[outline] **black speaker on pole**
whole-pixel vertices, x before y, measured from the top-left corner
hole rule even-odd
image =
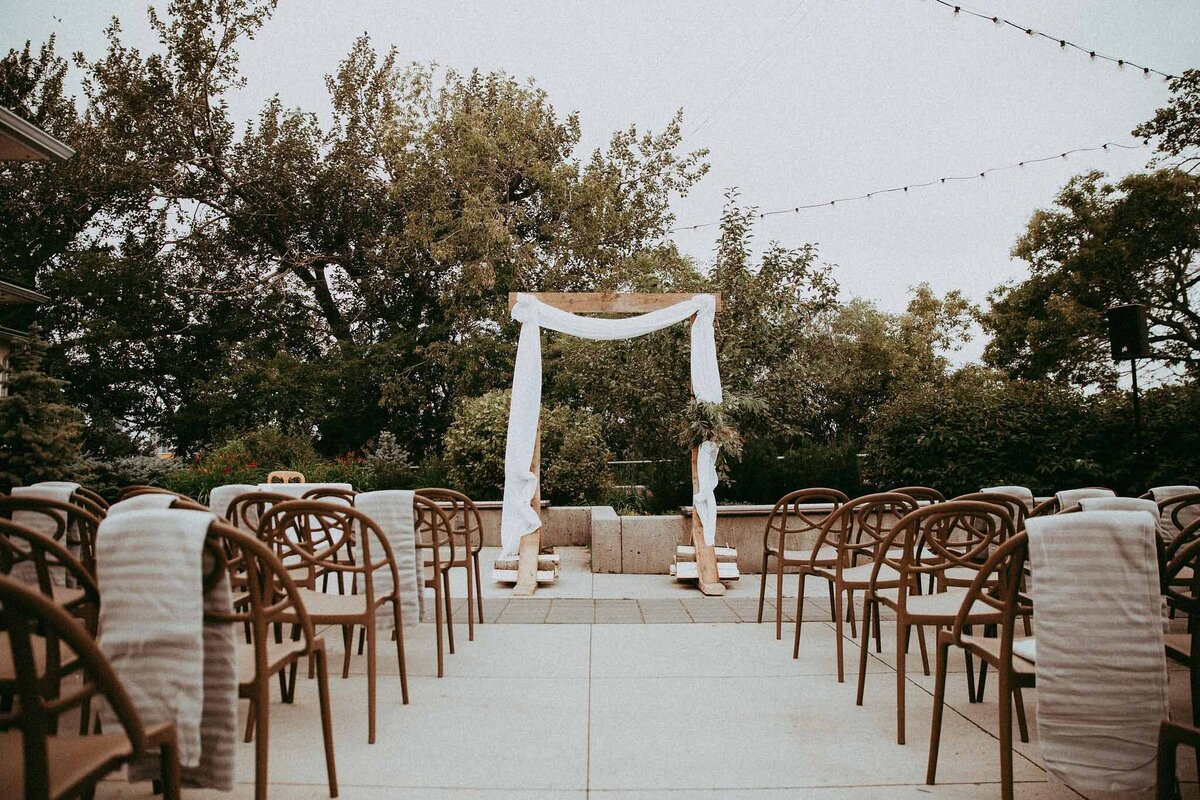
[[[1112,357],[1114,361],[1121,361],[1151,357],[1148,337],[1147,306],[1139,304],[1128,304],[1109,308],[1106,312],[1107,316]]]

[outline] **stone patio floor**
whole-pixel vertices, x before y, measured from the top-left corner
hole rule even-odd
[[[791,659],[792,624],[784,624],[784,641],[776,641],[772,622],[754,624],[759,576],[747,575],[722,598],[707,598],[667,576],[591,575],[584,549],[563,549],[564,575],[533,598],[512,598],[509,588],[484,583],[485,622],[467,642],[464,606],[456,602],[457,654],[447,656],[447,677],[435,678],[434,627],[423,623],[407,635],[411,704],[402,706],[394,650],[380,647],[378,743],[367,745],[365,657],[354,657],[349,679],[331,678],[340,797],[350,800],[393,798],[813,798],[821,800],[999,797],[996,695],[992,682],[983,704],[967,704],[962,659],[952,659],[937,787],[924,784],[934,678],[922,675],[915,645],[908,665],[908,745],[895,744],[894,628],[883,622],[883,653],[870,653],[864,706],[853,704],[859,651],[853,640],[846,641],[846,683],[836,682],[835,637],[823,581],[809,586],[800,659]],[[327,798],[315,683],[299,680],[294,705],[271,704],[271,798]],[[1033,742],[1016,746],[1016,797],[1033,799],[1148,797],[1140,794],[1081,793],[1047,782],[1039,760],[1035,725],[1036,692],[1025,695]],[[236,788],[232,794],[185,789],[185,798],[253,798],[253,744],[239,744]],[[151,797],[148,785],[107,780],[96,795],[103,799]],[[1172,714],[1186,720],[1190,712],[1186,672],[1172,669]],[[1181,750],[1185,797],[1198,797],[1194,759]],[[340,664],[342,638],[336,629],[324,632],[334,665]],[[795,581],[789,577],[786,592],[794,604]]]

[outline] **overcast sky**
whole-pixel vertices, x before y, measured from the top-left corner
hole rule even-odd
[[[985,169],[1108,142],[1135,143],[1129,132],[1168,100],[1167,85],[1003,26],[956,15],[931,0],[843,0],[640,2],[406,2],[402,0],[281,0],[275,16],[242,52],[247,88],[232,100],[235,118],[251,118],[269,95],[279,93],[285,103],[323,113],[328,106],[323,80],[363,31],[381,48],[395,44],[404,60],[505,72],[538,82],[561,113],[580,112],[586,153],[629,124],[658,131],[678,108],[685,109],[685,147],[710,149],[711,173],[675,207],[680,226],[717,220],[726,188],[737,186],[744,203],[769,211]],[[1007,255],[1034,209],[1047,206],[1068,177],[1094,168],[1118,176],[1143,169],[1152,153],[1111,149],[989,175],[986,179],[923,189],[765,219],[757,227],[758,244],[819,242],[822,258],[832,263],[845,293],[875,299],[884,309],[902,309],[908,287],[927,280],[939,293],[958,288],[980,303],[995,285],[1026,275],[1025,265]],[[1058,0],[1054,2],[975,0],[966,6],[1171,74],[1200,64],[1200,3],[1195,0]],[[145,18],[146,0],[3,0],[6,47],[58,33],[60,52],[102,53],[102,30],[109,15],[121,17],[129,44],[154,47]],[[712,258],[715,228],[675,233],[680,248],[705,263]],[[970,358],[982,348],[978,341],[958,357]]]

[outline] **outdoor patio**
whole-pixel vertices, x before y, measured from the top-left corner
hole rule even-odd
[[[535,598],[512,598],[509,588],[485,584],[486,621],[467,642],[464,608],[456,609],[457,654],[448,657],[446,679],[435,678],[433,625],[423,624],[406,638],[412,703],[401,706],[395,659],[380,657],[379,742],[366,744],[364,657],[353,658],[349,680],[336,675],[342,649],[340,632],[325,630],[335,674],[331,680],[340,796],[349,800],[404,797],[457,798],[695,797],[716,798],[996,798],[999,794],[995,685],[980,706],[967,704],[962,659],[952,659],[938,786],[923,783],[934,682],[911,660],[907,746],[894,744],[895,703],[890,623],[883,621],[884,653],[871,653],[864,706],[854,705],[857,645],[847,640],[847,683],[835,681],[834,632],[822,583],[810,592],[799,661],[791,660],[791,625],[785,625],[783,642],[774,640],[772,624],[755,624],[757,575],[747,575],[722,598],[707,598],[666,576],[594,574],[586,571],[587,549],[563,547],[563,572],[557,584],[541,588]],[[315,683],[300,680],[294,705],[279,704],[276,689],[271,707],[271,797],[285,800],[326,796]],[[1127,797],[1132,795],[1081,794],[1044,781],[1033,722],[1036,692],[1028,692],[1032,742],[1016,743],[1015,778],[1018,798]],[[253,797],[253,744],[240,744],[234,794],[186,790],[188,798]],[[1187,673],[1172,665],[1172,706],[1177,718],[1188,719]],[[103,783],[99,799],[150,797],[149,784]],[[1184,775],[1194,777],[1194,760],[1184,752],[1180,760]],[[1184,787],[1184,797],[1198,797],[1195,783]]]

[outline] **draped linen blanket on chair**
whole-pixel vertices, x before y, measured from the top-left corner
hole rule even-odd
[[[1031,593],[1036,615],[1036,652],[1020,654],[1035,661],[1038,696],[1037,729],[1045,768],[1050,775],[1074,788],[1104,791],[1136,791],[1154,786],[1159,723],[1168,717],[1167,674],[1160,611],[1159,581],[1155,523],[1151,515],[1140,511],[1088,511],[1027,520],[1033,578]]]
[[[537,490],[538,478],[530,469],[536,443],[542,388],[541,329],[545,328],[591,340],[614,340],[638,337],[670,326],[692,317],[690,359],[692,390],[697,402],[722,403],[722,394],[714,337],[715,299],[707,295],[698,295],[669,307],[628,318],[601,318],[581,316],[550,306],[532,295],[521,293],[512,310],[512,318],[521,324],[515,367],[505,457],[505,480],[501,526],[502,557],[516,557],[523,536],[541,528],[541,520],[531,504]],[[716,508],[714,493],[717,482],[716,461],[719,447],[710,441],[699,446],[697,465],[699,490],[693,498],[694,508],[702,523],[706,543],[714,544]]]

